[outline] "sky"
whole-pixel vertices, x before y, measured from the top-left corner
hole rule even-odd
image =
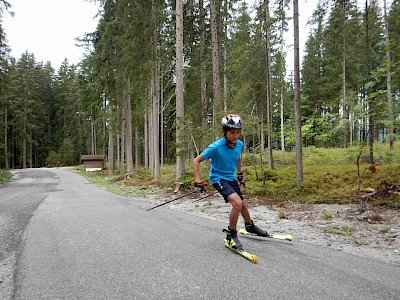
[[[13,6],[10,10],[16,14],[13,18],[5,11],[3,18],[3,27],[7,36],[8,44],[11,49],[11,55],[18,60],[25,51],[33,53],[37,62],[44,62],[51,61],[52,66],[57,70],[66,57],[70,65],[79,63],[84,57],[84,49],[76,46],[76,38],[81,37],[86,33],[94,32],[98,21],[95,17],[99,9],[98,5],[82,0],[7,0]]]
[[[68,60],[69,64],[78,64],[84,57],[84,49],[76,46],[76,38],[84,35],[85,33],[94,32],[98,21],[95,17],[99,9],[98,5],[89,2],[84,0],[8,0],[12,7],[11,11],[15,12],[15,16],[11,17],[8,13],[4,13],[3,26],[6,33],[12,56],[19,59],[24,52],[27,51],[34,54],[36,61],[43,62],[51,61],[52,66],[57,70],[66,57]],[[301,57],[303,52],[305,42],[308,36],[309,29],[306,25],[308,19],[316,6],[317,0],[299,0],[300,57]],[[287,52],[288,70],[292,69],[293,51]],[[287,32],[287,45],[293,44],[293,31]],[[250,8],[255,0],[248,0]],[[291,20],[288,26],[293,27],[293,23]],[[288,12],[288,16],[292,17],[292,12]]]

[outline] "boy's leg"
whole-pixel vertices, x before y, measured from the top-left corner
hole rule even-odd
[[[246,202],[240,198],[240,196],[236,193],[229,195],[228,199],[232,207],[231,214],[230,212],[229,226],[232,230],[236,228],[237,221],[238,223],[239,214],[241,214],[245,221],[245,223],[250,223],[252,222],[249,210],[248,209]]]
[[[231,245],[233,247],[243,250],[243,247],[240,241],[237,236],[237,232],[236,228],[239,216],[242,210],[242,202],[243,202],[239,195],[237,193],[233,193],[228,196],[227,199],[232,206],[232,207],[229,218],[229,224],[227,232],[227,240]]]
[[[224,198],[226,202],[229,202],[232,206],[229,219],[229,224],[228,228],[231,232],[233,237],[235,237],[235,241],[237,240],[237,243],[240,243],[237,239],[236,234],[236,229],[239,216],[241,214],[245,221],[245,226],[247,231],[262,236],[267,236],[268,233],[254,225],[249,210],[245,201],[243,200],[240,189],[236,181],[234,182],[221,181],[221,185],[213,184],[213,185],[221,194]]]
[[[212,184],[220,193],[228,204],[228,201],[232,206],[229,219],[229,228],[236,231],[236,228],[239,216],[241,214],[245,220],[246,223],[250,223],[251,219],[249,211],[241,193],[241,191],[237,181],[231,181],[221,180],[219,184]]]
[[[236,230],[236,228],[239,216],[242,212],[243,206],[243,201],[237,193],[234,193],[228,196],[228,200],[232,207],[230,214],[229,221],[229,228],[233,230]]]
[[[242,209],[241,214],[245,221],[245,223],[250,223],[252,222],[250,213],[249,211],[246,203],[245,200],[241,200],[243,201],[242,205]]]
[[[255,225],[251,218],[251,216],[249,210],[245,201],[243,200],[238,196],[242,203],[241,210],[240,212],[245,221],[245,227],[247,231],[255,234],[260,236],[264,236],[264,237],[269,235],[268,232],[261,229]],[[237,215],[236,220],[232,220],[232,222],[236,222],[237,225],[238,217]],[[233,207],[231,213],[231,214],[234,209]],[[230,223],[231,225],[231,221],[230,219]],[[235,227],[236,229],[236,224]]]

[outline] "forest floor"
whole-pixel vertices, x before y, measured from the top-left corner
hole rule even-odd
[[[300,241],[331,248],[336,250],[393,264],[400,265],[400,210],[386,209],[375,207],[360,209],[360,205],[352,204],[341,205],[329,204],[304,204],[288,203],[285,207],[261,204],[257,199],[248,199],[247,201],[250,212],[255,224],[271,233],[281,233],[293,235],[295,241]],[[210,219],[228,222],[230,205],[225,203],[221,196],[217,194],[195,203],[192,203],[198,195],[194,196],[192,201],[185,197],[168,205],[172,209]],[[161,203],[172,198],[160,196],[156,200]],[[238,228],[243,228],[243,219],[239,219]],[[154,200],[154,194],[145,198]]]

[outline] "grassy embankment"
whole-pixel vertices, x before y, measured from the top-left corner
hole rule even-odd
[[[363,195],[368,188],[378,190],[391,185],[400,186],[400,151],[396,150],[390,153],[387,144],[376,143],[374,147],[374,157],[376,161],[376,165],[372,167],[367,161],[368,154],[366,148],[360,153],[360,147],[341,149],[330,149],[310,147],[303,149],[303,161],[304,183],[298,188],[296,184],[295,152],[289,152],[273,151],[275,167],[274,171],[267,167],[267,157],[263,157],[264,165],[264,177],[261,168],[259,154],[246,154],[243,159],[244,167],[247,171],[245,175],[246,187],[243,191],[246,195],[256,199],[261,202],[278,203],[294,202],[301,203],[360,203],[359,189]],[[164,165],[161,169],[161,178],[157,181],[145,169],[135,169],[131,177],[127,179],[118,175],[109,175],[107,171],[91,173],[82,172],[89,180],[108,190],[125,196],[138,197],[158,193],[172,193],[175,177],[175,165]],[[368,199],[368,203],[395,208],[400,208],[400,196],[391,194]],[[186,175],[179,180],[189,188],[193,188],[193,173],[189,161],[187,161]],[[207,180],[209,168],[206,163],[201,169],[203,181]],[[359,174],[357,176],[357,159],[360,155]],[[399,147],[397,142],[395,149]]]

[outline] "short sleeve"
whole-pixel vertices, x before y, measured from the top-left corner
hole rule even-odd
[[[210,144],[201,154],[201,156],[205,159],[209,159],[214,156],[217,148],[215,144],[213,143],[214,144]]]

